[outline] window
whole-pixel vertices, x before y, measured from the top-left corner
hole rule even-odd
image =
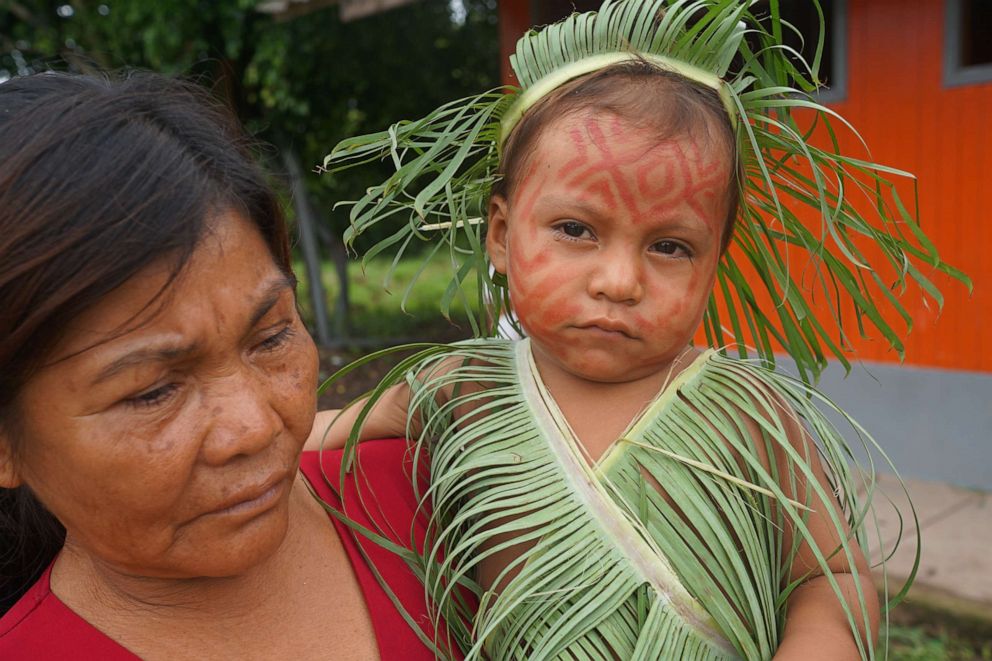
[[[846,97],[847,89],[847,23],[846,0],[820,0],[824,21],[825,35],[818,77],[823,86],[817,93],[817,100],[821,102],[839,101]],[[783,41],[790,47],[799,52],[808,63],[812,64],[819,38],[820,18],[813,4],[806,0],[780,0],[779,7],[782,20],[793,26],[795,30],[783,29]],[[751,12],[759,18],[768,14],[768,0],[760,0],[751,7]]]
[[[945,0],[944,53],[944,85],[954,86],[992,81],[992,3],[987,0]]]

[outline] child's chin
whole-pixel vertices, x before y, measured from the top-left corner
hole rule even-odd
[[[635,380],[643,376],[637,366],[617,363],[616,359],[604,359],[600,361],[585,361],[580,364],[568,365],[573,375],[589,381],[604,383],[621,383]]]

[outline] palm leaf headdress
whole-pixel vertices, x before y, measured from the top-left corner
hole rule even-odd
[[[891,178],[906,178],[916,186],[911,174],[839,153],[834,123],[854,131],[841,117],[812,98],[823,43],[822,31],[810,64],[782,42],[782,32],[792,30],[772,1],[766,17],[753,14],[753,2],[741,0],[607,0],[598,12],[579,13],[521,38],[510,61],[521,87],[491,91],[444,105],[420,120],[398,122],[385,131],[344,140],[325,158],[324,170],[332,172],[379,160],[391,160],[396,171],[351,205],[346,242],[383,223],[389,235],[373,246],[366,259],[391,250],[398,260],[416,242],[432,242],[424,261],[441,256],[451,263],[452,278],[440,306],[446,317],[455,306],[466,310],[476,336],[490,335],[507,302],[504,283],[491,275],[484,249],[484,209],[498,172],[500,138],[526,108],[548,90],[574,76],[632,53],[717,88],[734,119],[739,157],[742,163],[741,207],[732,247],[720,262],[716,289],[703,322],[710,344],[722,347],[733,341],[745,358],[748,344],[771,363],[776,342],[794,358],[804,381],[814,381],[831,355],[848,367],[851,319],[862,336],[873,326],[901,356],[904,348],[893,319],[898,316],[908,331],[912,319],[898,297],[913,282],[941,306],[941,293],[924,272],[942,272],[967,283],[967,277],[942,261],[916,221],[915,204],[904,204]],[[828,149],[807,141],[814,129],[827,138]],[[814,120],[804,130],[793,116],[795,110]],[[807,266],[796,270],[797,253],[805,253]],[[826,304],[813,308],[806,293],[822,299]]]

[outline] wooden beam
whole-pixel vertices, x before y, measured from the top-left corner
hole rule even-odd
[[[509,66],[509,56],[513,53],[518,40],[532,24],[531,0],[499,0],[498,8],[501,82],[505,85],[517,85],[518,83]]]

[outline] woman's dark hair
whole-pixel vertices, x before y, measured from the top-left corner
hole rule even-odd
[[[216,216],[229,209],[240,213],[258,228],[280,269],[290,273],[290,254],[285,223],[277,199],[253,157],[251,144],[235,119],[204,90],[195,85],[150,74],[132,74],[116,79],[48,73],[12,79],[0,85],[0,433],[15,463],[21,446],[16,399],[20,390],[35,371],[46,362],[68,322],[158,259],[173,259],[173,278],[177,276]],[[65,530],[24,485],[15,489],[0,489],[0,614],[10,607],[52,560],[64,541]]]
[[[727,187],[727,214],[720,250],[725,250],[731,239],[740,201],[739,183],[741,179],[735,134],[729,115],[717,91],[674,72],[663,69],[645,60],[635,59],[607,67],[564,83],[527,110],[504,144],[500,165],[501,177],[493,187],[492,194],[509,199],[540,137],[549,125],[563,117],[584,111],[600,111],[612,113],[634,124],[654,131],[660,141],[692,133],[725,152],[733,164]]]

